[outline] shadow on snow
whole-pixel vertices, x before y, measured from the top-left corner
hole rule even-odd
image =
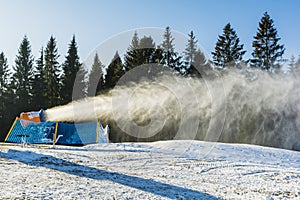
[[[97,180],[107,180],[126,186],[133,188],[156,195],[173,199],[210,199],[217,200],[218,198],[201,192],[186,188],[156,181],[151,179],[147,179],[135,176],[128,175],[116,172],[111,172],[104,170],[82,165],[72,162],[68,161],[48,155],[39,154],[34,152],[28,151],[24,151],[10,150],[6,153],[0,151],[0,157],[15,160],[30,166],[43,167],[51,169],[73,175],[92,179]]]

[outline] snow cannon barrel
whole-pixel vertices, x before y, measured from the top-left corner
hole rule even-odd
[[[36,122],[45,122],[44,111],[42,108],[40,111],[23,112],[20,115],[20,119]]]

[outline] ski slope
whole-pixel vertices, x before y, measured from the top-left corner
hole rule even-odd
[[[300,152],[256,146],[252,145],[215,143],[196,141],[160,141],[162,142],[144,143],[100,144],[90,145],[83,147],[74,147],[58,146],[54,149],[49,147],[45,148],[34,146],[0,145],[0,199],[131,199],[300,199]]]

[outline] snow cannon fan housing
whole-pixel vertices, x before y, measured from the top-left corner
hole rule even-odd
[[[20,119],[36,122],[45,122],[45,117],[44,110],[42,109],[39,111],[23,112],[20,114]]]

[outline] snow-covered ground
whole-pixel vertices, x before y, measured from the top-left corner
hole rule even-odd
[[[77,147],[58,146],[54,149],[31,146],[24,147],[15,145],[11,146],[5,145],[0,145],[0,199],[290,199],[300,199],[300,152],[249,145],[213,143],[197,141],[164,141],[151,143],[99,144]]]

